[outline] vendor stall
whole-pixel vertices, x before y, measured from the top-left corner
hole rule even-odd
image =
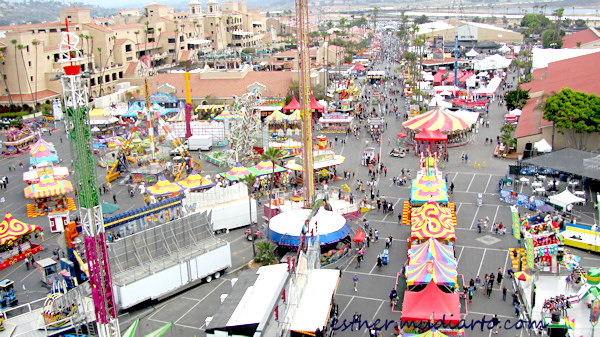
[[[346,113],[334,113],[330,114],[325,114],[318,120],[319,124],[317,128],[323,132],[336,133],[346,133],[350,129],[353,118],[350,114]]]
[[[147,188],[146,191],[153,196],[162,198],[166,197],[170,197],[178,195],[183,189],[180,185],[170,182],[166,178],[161,176],[157,183]]]
[[[426,242],[412,246],[408,251],[408,258],[409,264],[414,264],[424,263],[430,260],[434,259],[446,264],[456,264],[456,260],[454,256],[454,249],[452,246],[444,244],[435,239],[428,239]]]
[[[458,293],[446,293],[440,290],[432,280],[421,292],[405,291],[404,296],[401,322],[431,322],[432,319],[439,324],[450,325],[458,325],[461,318],[460,299]],[[419,330],[419,324],[408,325],[410,324],[404,324],[404,332],[409,333],[424,333],[427,329]]]
[[[456,278],[457,274],[456,267],[456,263],[443,263],[434,259],[432,259],[422,263],[410,263],[406,269],[406,278],[409,291],[416,289],[414,286],[422,285],[426,285],[433,281],[437,286],[445,286],[451,288],[456,288]]]
[[[39,232],[43,230],[41,227],[24,223],[14,218],[10,213],[6,213],[4,218],[0,225],[0,270],[2,270],[30,256],[30,255],[39,253],[43,248],[41,244],[35,244],[31,242],[32,237],[31,234],[35,232],[34,237],[37,237]]]
[[[73,187],[70,181],[66,180],[55,180],[52,176],[46,175],[41,178],[39,183],[32,184],[24,189],[25,198],[34,199],[34,204],[27,204],[27,212],[29,217],[35,217],[43,215],[49,212],[62,212],[76,209],[73,199],[66,196],[69,192],[73,191]]]
[[[47,175],[51,177],[55,180],[60,180],[66,178],[69,174],[68,168],[59,166],[51,167],[53,166],[48,166],[28,171],[23,173],[23,181],[30,184],[39,183],[41,178]]]
[[[228,180],[233,181],[237,181],[243,177],[252,173],[238,162],[234,167],[224,174],[224,175]]]
[[[420,207],[414,208],[411,212],[411,240],[420,243],[424,242],[428,239],[432,238],[440,240],[443,242],[450,242],[455,240],[455,227],[456,221],[453,213],[449,208],[441,207],[436,201],[430,201]]]
[[[426,129],[422,131],[414,137],[415,143],[415,149],[414,153],[416,157],[420,153],[424,153],[430,155],[436,155],[443,158],[447,153],[448,135],[444,134],[439,130],[435,130],[431,131]]]
[[[421,205],[426,203],[429,201],[434,201],[438,203],[447,204],[448,202],[448,193],[445,180],[440,178],[435,175],[421,175],[412,180],[411,195],[411,205]]]

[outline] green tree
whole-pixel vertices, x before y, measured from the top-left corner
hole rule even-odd
[[[268,265],[272,264],[276,262],[274,251],[276,247],[275,244],[270,241],[261,241],[256,243],[257,254],[255,258],[255,261],[264,265]]]
[[[27,69],[27,65],[24,58],[24,50],[28,50],[28,46],[19,44],[17,48],[20,52],[25,74],[26,83],[29,89],[30,96],[33,101],[33,93],[31,85],[30,77]]]
[[[256,258],[256,251],[254,239],[252,236],[255,230],[254,226],[254,222],[252,220],[252,192],[253,186],[256,181],[256,176],[252,174],[249,174],[243,177],[239,180],[246,185],[248,193],[249,201],[249,214],[250,232],[250,236],[252,240],[253,257]]]
[[[591,134],[600,131],[600,97],[582,92],[577,92],[567,88],[563,88],[559,93],[547,98],[543,108],[544,112],[543,119],[553,122],[559,133],[566,135],[572,147],[583,150],[587,150],[587,140]],[[596,144],[592,145],[595,149]]]
[[[501,129],[501,134],[500,139],[502,144],[504,144],[507,149],[511,149],[512,148],[516,145],[516,140],[513,136],[513,132],[517,129],[516,128],[513,124],[509,123],[504,125]]]
[[[546,29],[542,34],[542,39],[543,47],[547,49],[550,48],[555,49],[561,49],[563,44],[561,32],[554,29]]]
[[[529,91],[522,90],[519,85],[515,90],[509,91],[506,93],[505,98],[508,111],[515,109],[522,109],[530,98]]]
[[[427,15],[424,14],[420,16],[415,18],[414,21],[414,23],[418,25],[430,22],[430,20],[427,16]]]
[[[32,41],[32,44],[35,48],[35,94],[34,101],[37,103],[35,104],[37,107],[38,89],[37,91],[38,78],[37,80],[38,72],[38,47],[40,44],[40,42],[36,41]]]

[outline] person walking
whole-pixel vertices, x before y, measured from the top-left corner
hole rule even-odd
[[[359,312],[354,312],[356,313],[353,316],[352,324],[351,327],[351,331],[354,331],[356,325],[356,329],[357,331],[360,327],[361,314],[360,316],[358,313]]]
[[[355,272],[354,278],[353,276],[354,290],[356,293],[357,291],[359,279],[357,274]]]
[[[115,205],[116,203],[117,205],[117,199],[115,194],[113,193],[112,197]]]
[[[26,270],[29,270],[30,268],[30,262],[28,258],[26,257],[24,260],[26,266]]]
[[[362,258],[360,254],[358,254],[357,257],[357,264],[356,268],[360,268],[361,258]]]
[[[497,316],[497,314],[495,314],[491,321],[492,325],[492,333],[494,334],[498,334],[499,332],[499,328],[498,328],[500,321]]]
[[[379,271],[381,271],[382,265],[383,265],[382,260],[381,254],[377,256],[377,261],[376,265],[377,265]]]
[[[502,268],[499,268],[498,271],[497,277],[497,281],[498,285],[500,285],[502,281],[503,277],[503,275]]]
[[[503,301],[506,301],[507,291],[507,287],[505,286],[503,286],[502,291],[503,297]]]

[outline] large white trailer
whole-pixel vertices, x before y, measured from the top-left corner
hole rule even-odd
[[[127,309],[147,301],[159,300],[203,282],[209,282],[223,275],[227,268],[232,267],[230,244],[224,240],[214,237],[213,233],[208,224],[206,213],[175,220],[134,234],[110,243],[109,248],[111,267],[113,274],[113,284],[116,301],[121,310]]]

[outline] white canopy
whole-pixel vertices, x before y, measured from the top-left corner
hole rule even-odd
[[[447,112],[464,120],[472,124],[475,124],[479,118],[479,112],[476,112],[464,109],[461,109],[457,111],[453,111],[449,110]]]
[[[437,107],[435,106],[442,108],[448,108],[452,107],[452,103],[448,102],[447,103],[441,95],[435,95],[430,101],[428,105],[431,107]]]
[[[473,70],[485,70],[500,69],[507,68],[512,61],[498,54],[493,55],[485,58],[481,60],[473,60]]]
[[[534,143],[534,148],[539,152],[551,152],[552,150],[552,146],[545,140],[547,139],[543,139],[539,141]]]
[[[498,50],[502,53],[507,53],[511,51],[510,46],[509,48],[506,44],[504,45]]]
[[[473,47],[470,51],[465,54],[468,57],[474,57],[480,54],[478,53]]]
[[[564,190],[564,191],[558,194],[549,197],[549,202],[555,205],[565,208],[569,205],[575,203],[581,203],[587,201],[583,198],[578,197],[573,194],[567,189]]]
[[[522,112],[522,110],[517,108],[509,112],[512,115],[520,116]]]

